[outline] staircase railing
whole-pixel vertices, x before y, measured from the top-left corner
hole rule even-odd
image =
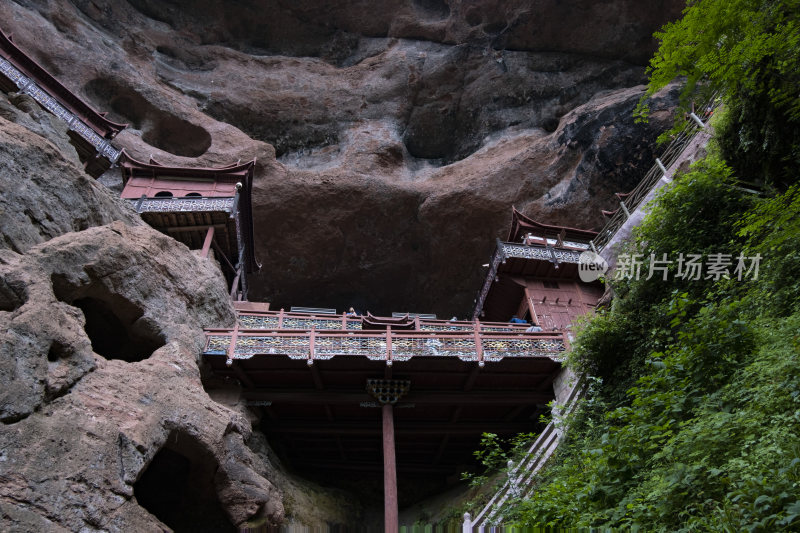
[[[469,513],[464,514],[463,532],[484,532],[492,524],[502,521],[502,508],[508,501],[518,498],[523,498],[529,495],[535,476],[555,451],[564,434],[564,430],[558,419],[570,414],[576,407],[579,399],[583,397],[586,388],[584,381],[580,378],[572,388],[565,402],[554,414],[554,420],[549,423],[525,453],[519,463],[515,467],[510,461],[506,481],[490,500],[472,520]]]
[[[699,116],[693,112],[687,115],[685,125],[663,152],[636,187],[621,201],[619,207],[607,222],[596,238],[591,241],[592,250],[599,252],[610,242],[614,235],[626,221],[632,212],[636,210],[654,187],[662,178],[666,178],[667,171],[679,157],[682,152],[700,131],[704,130],[715,109],[719,102],[719,98],[715,94],[701,109],[703,110]]]

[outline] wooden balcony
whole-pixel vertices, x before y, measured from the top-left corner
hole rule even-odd
[[[552,385],[569,345],[564,332],[526,332],[527,326],[504,323],[387,318],[249,310],[240,312],[237,326],[231,329],[207,329],[203,361],[215,377],[206,382],[207,390],[238,390],[238,400],[258,414],[261,428],[280,457],[297,472],[327,484],[355,491],[365,484],[379,486],[385,470],[382,451],[386,443],[381,421],[386,409],[369,391],[369,382],[376,380],[401,380],[408,389],[392,407],[397,476],[402,506],[457,483],[459,473],[470,468],[483,431],[505,436],[540,430],[539,416],[547,411],[546,405],[554,396]],[[376,505],[382,497],[380,490],[372,491]],[[340,475],[358,471],[358,477]]]
[[[310,366],[316,360],[326,360],[338,356],[361,356],[374,361],[383,360],[390,365],[396,361],[406,361],[414,357],[456,357],[464,361],[476,361],[482,366],[484,362],[499,361],[506,357],[525,358],[547,358],[559,363],[568,347],[568,341],[563,332],[526,332],[527,326],[494,322],[427,320],[413,319],[413,329],[396,330],[388,325],[385,330],[363,329],[361,318],[343,315],[321,316],[281,312],[240,313],[237,326],[232,329],[206,329],[205,355],[225,355],[228,360],[249,359],[255,356],[284,355],[294,359],[305,359]]]

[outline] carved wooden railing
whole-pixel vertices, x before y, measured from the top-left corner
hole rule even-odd
[[[230,213],[234,213],[236,209],[236,197],[164,197],[129,199],[129,200],[138,213],[149,212],[197,212],[218,211]]]
[[[243,329],[261,329],[322,330],[342,330],[349,331],[362,329],[362,319],[358,316],[300,313],[282,311],[248,312],[239,312],[238,317],[239,327]],[[501,322],[478,322],[462,320],[450,320],[422,319],[418,317],[413,319],[414,325],[414,330],[421,331],[472,332],[478,323],[481,332],[498,332],[523,333],[529,326],[524,324],[512,324]]]
[[[0,74],[9,80],[20,92],[30,96],[45,109],[65,122],[67,126],[96,150],[98,154],[113,163],[119,159],[120,151],[113,147],[109,140],[127,125],[118,124],[109,120],[94,110],[55,79],[48,72],[19,49],[6,34],[0,31]]]
[[[481,365],[508,357],[544,357],[561,362],[569,346],[566,336],[561,332],[525,332],[526,327],[508,324],[458,321],[416,320],[416,330],[360,330],[360,319],[345,316],[325,317],[280,312],[242,313],[234,329],[206,329],[206,343],[204,353],[226,355],[228,360],[247,359],[257,355],[284,355],[294,359],[305,359],[310,365],[315,360],[324,360],[339,356],[361,356],[373,360],[383,360],[390,364],[394,361],[405,361],[416,356],[441,357],[455,357],[467,361],[476,361]]]

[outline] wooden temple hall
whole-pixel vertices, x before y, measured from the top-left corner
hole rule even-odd
[[[96,178],[113,166],[120,166],[124,186],[121,197],[129,200],[144,220],[157,229],[177,239],[193,249],[199,249],[203,257],[214,255],[219,262],[229,284],[231,297],[235,301],[247,300],[248,276],[261,268],[255,257],[251,197],[255,160],[219,168],[196,168],[162,165],[152,159],[146,163],[135,159],[112,145],[111,140],[128,125],[112,122],[59,82],[44,68],[15,44],[12,37],[0,30],[0,89],[6,92],[16,92],[30,96],[44,109],[66,123],[71,144],[75,147],[87,173]],[[267,307],[254,304],[248,308],[263,309]]]
[[[439,320],[410,315],[388,317],[335,315],[335,310],[300,312],[270,311],[254,312],[239,305],[238,324],[232,329],[208,329],[203,357],[217,377],[219,389],[239,388],[239,399],[260,412],[262,428],[277,452],[292,469],[322,481],[358,479],[358,485],[379,496],[382,481],[387,531],[396,531],[398,508],[458,482],[459,474],[471,468],[482,433],[489,432],[506,437],[539,429],[538,419],[554,396],[554,382],[561,372],[561,363],[569,346],[569,322],[575,317],[593,309],[603,292],[598,283],[582,283],[577,268],[580,253],[590,248],[593,232],[540,224],[514,211],[509,239],[497,245],[471,321]],[[528,324],[508,323],[512,315],[528,318]]]
[[[218,168],[196,168],[162,165],[152,159],[146,163],[134,159],[123,150],[119,159],[124,185],[121,197],[132,202],[136,210],[148,224],[182,242],[192,249],[200,249],[203,258],[214,252],[229,283],[231,297],[234,301],[247,300],[248,276],[261,268],[255,257],[251,193],[255,161]]]

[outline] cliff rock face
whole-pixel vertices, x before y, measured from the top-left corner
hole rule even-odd
[[[652,162],[655,136],[667,125],[675,94],[667,91],[654,100],[650,124],[635,124],[630,114],[642,91],[643,63],[652,50],[651,31],[678,14],[683,2],[623,0],[601,2],[410,0],[396,2],[75,0],[71,2],[21,1],[0,3],[3,31],[67,86],[113,119],[131,124],[114,142],[138,158],[182,165],[215,166],[258,157],[254,204],[257,251],[265,268],[252,280],[251,299],[272,301],[275,307],[295,305],[355,307],[380,314],[398,310],[467,315],[495,238],[504,235],[512,204],[530,216],[550,223],[599,228],[599,209],[614,206],[613,192],[631,189]],[[23,95],[0,96],[0,515],[0,529],[20,531],[152,531],[170,528],[228,530],[245,523],[273,523],[288,517],[311,524],[352,522],[359,509],[340,495],[294,479],[280,469],[262,435],[250,433],[255,414],[237,402],[235,383],[210,398],[202,386],[210,381],[198,361],[204,328],[231,325],[234,319],[218,266],[146,226],[114,193],[85,175],[60,123]],[[112,169],[100,182],[119,189],[119,173]]]
[[[432,311],[444,316],[468,313],[495,237],[504,235],[512,203],[533,218],[597,230],[603,223],[598,210],[615,206],[613,192],[631,189],[653,160],[654,138],[667,125],[668,113],[657,114],[648,125],[633,123],[630,113],[641,91],[643,65],[653,49],[652,31],[681,12],[682,1],[481,2],[406,0],[398,2],[222,1],[81,0],[70,3],[6,2],[0,8],[6,31],[55,75],[98,108],[131,125],[117,140],[134,156],[179,164],[227,164],[257,156],[255,215],[258,254],[265,268],[252,282],[251,299],[272,301],[274,307],[294,305],[357,307],[383,313],[395,310]],[[675,100],[668,94],[652,106],[666,111]]]
[[[218,265],[146,225],[111,193],[87,177],[71,158],[77,155],[46,140],[59,129],[24,102],[17,108],[0,103],[0,173],[3,195],[0,223],[5,239],[0,242],[0,433],[0,528],[4,531],[161,531],[165,525],[174,529],[227,531],[244,522],[276,523],[284,519],[283,495],[265,475],[288,486],[287,477],[272,463],[262,437],[251,440],[251,414],[241,404],[216,402],[204,391],[198,357],[204,343],[203,327],[231,325],[235,319]],[[316,515],[329,520],[331,504]],[[305,488],[294,481],[292,490],[303,496]]]

